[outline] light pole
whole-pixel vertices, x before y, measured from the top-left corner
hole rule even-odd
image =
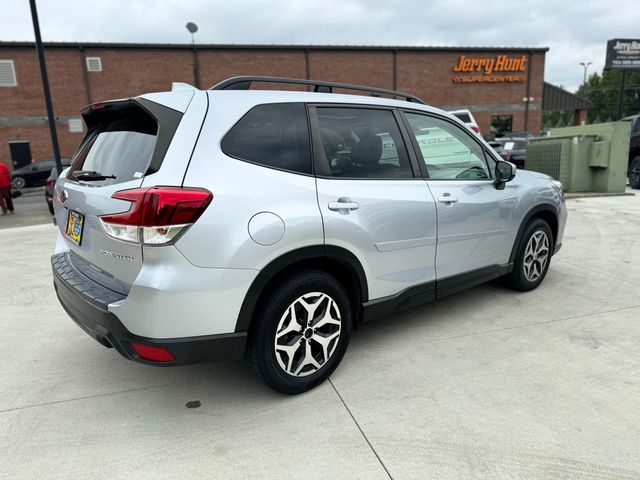
[[[35,38],[36,49],[38,57],[42,81],[49,127],[53,149],[55,164],[59,176],[62,171],[61,159],[54,114],[51,97],[45,59],[40,30],[35,0],[30,0],[30,6]]]
[[[193,56],[193,70],[194,80],[196,88],[200,89],[200,79],[199,64],[194,34],[199,30],[196,24],[192,22],[188,22],[186,25],[187,30],[191,33],[192,40]]]
[[[586,84],[587,76],[587,70],[590,64],[591,66],[592,62],[581,62],[579,63],[584,69],[583,84]]]

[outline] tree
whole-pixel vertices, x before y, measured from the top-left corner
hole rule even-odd
[[[573,124],[574,118],[574,111],[542,111],[542,128],[557,128]]]
[[[605,119],[619,120],[618,107],[619,92],[621,72],[609,70],[603,71],[602,76],[595,72],[589,76],[586,83],[580,86],[576,94],[590,101],[591,106],[588,112],[588,123],[596,123],[596,120]],[[626,75],[624,98],[624,116],[640,113],[640,71],[628,71]]]

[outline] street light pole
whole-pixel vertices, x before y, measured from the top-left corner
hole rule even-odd
[[[60,176],[62,168],[59,145],[57,135],[55,120],[50,91],[47,72],[39,25],[36,5],[35,0],[30,0],[31,13],[35,36],[35,40],[43,86],[46,107],[52,143],[56,168]]]
[[[592,62],[586,62],[588,63],[582,62],[580,62],[580,65],[583,66],[584,69],[583,84],[586,84],[587,76],[587,70],[590,64],[591,66]]]
[[[192,39],[193,59],[193,69],[194,81],[196,88],[200,89],[200,82],[199,61],[195,42],[195,38],[194,34],[199,30],[196,24],[192,22],[186,24],[187,29],[191,34]]]

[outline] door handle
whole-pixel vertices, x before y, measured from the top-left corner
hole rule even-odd
[[[441,196],[439,196],[437,200],[439,203],[443,203],[447,205],[451,205],[456,203],[459,201],[457,197],[454,197],[447,193],[446,193]]]
[[[328,207],[331,210],[336,211],[340,211],[340,213],[347,213],[352,210],[356,210],[359,208],[359,204],[357,202],[353,202],[350,198],[344,197],[340,197],[337,201],[329,202]]]

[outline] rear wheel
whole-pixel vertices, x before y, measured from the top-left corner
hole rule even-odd
[[[17,190],[19,190],[25,187],[26,186],[26,182],[24,178],[19,176],[17,176],[12,179],[12,187]]]
[[[629,170],[628,174],[630,187],[634,189],[640,189],[640,155],[633,157],[629,165]]]
[[[553,236],[550,228],[547,222],[539,218],[535,218],[528,223],[526,227],[517,250],[513,271],[505,277],[505,282],[508,287],[521,291],[528,291],[537,288],[547,274],[551,258],[553,246]]]
[[[247,363],[254,373],[276,391],[288,394],[297,394],[308,390],[323,382],[338,366],[348,346],[352,321],[350,301],[343,287],[335,278],[321,271],[308,270],[298,273],[271,290],[262,303],[250,331],[246,357]]]

